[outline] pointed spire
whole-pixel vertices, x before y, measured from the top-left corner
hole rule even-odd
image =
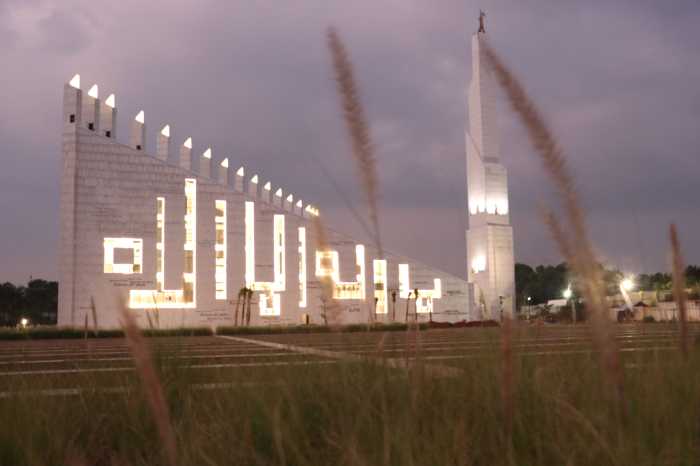
[[[171,142],[170,141],[170,127],[167,123],[161,130],[158,136],[157,143],[156,157],[167,162],[169,155]]]
[[[212,153],[211,146],[204,151],[201,157],[200,162],[200,174],[206,177],[211,178],[212,174]]]
[[[236,172],[236,174],[234,182],[234,189],[239,192],[243,192],[244,190],[244,179],[245,171],[243,166],[241,166]]]
[[[80,74],[75,74],[71,80],[69,81],[69,85],[76,89],[80,89]]]
[[[187,170],[192,171],[192,161],[191,157],[192,143],[192,138],[188,137],[184,142],[180,149],[180,158],[179,163],[181,167]]]
[[[94,98],[97,99],[98,97],[98,86],[99,85],[95,84],[89,89],[88,94],[89,96]]]
[[[248,186],[248,194],[253,197],[256,198],[258,197],[258,187],[259,177],[256,173],[249,181]]]
[[[145,124],[145,117],[144,112],[142,109],[136,116],[132,124],[132,129],[130,145],[137,150],[142,151],[146,150],[145,146],[146,142],[145,131],[146,131]]]
[[[230,159],[226,158],[220,162],[219,171],[218,181],[225,186],[229,186],[229,160]]]

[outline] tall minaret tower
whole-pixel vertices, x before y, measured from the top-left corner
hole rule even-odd
[[[475,318],[500,320],[502,316],[512,315],[514,310],[514,265],[513,232],[510,224],[507,173],[505,168],[500,162],[500,154],[495,92],[496,84],[494,75],[488,67],[482,48],[486,38],[484,22],[485,14],[481,11],[479,19],[479,31],[472,36],[472,75],[468,97],[469,128],[466,132],[468,215],[468,229],[466,233],[468,276],[474,294],[473,298],[476,308],[472,313]]]

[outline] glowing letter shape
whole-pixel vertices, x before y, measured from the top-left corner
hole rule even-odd
[[[416,301],[416,313],[433,313],[433,299],[441,299],[441,280],[435,277],[434,282],[434,289],[430,290],[418,290],[418,298]],[[409,298],[409,296],[415,299],[413,295],[413,291],[410,287],[409,274],[409,264],[399,264],[399,292],[400,298],[405,299]]]

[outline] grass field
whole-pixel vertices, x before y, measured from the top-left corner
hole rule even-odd
[[[158,375],[164,388],[177,447],[176,464],[287,464],[291,465],[346,464],[389,465],[594,464],[628,465],[697,464],[700,451],[700,362],[695,350],[683,361],[673,324],[618,325],[616,329],[624,370],[624,390],[617,398],[602,381],[596,354],[591,351],[587,327],[558,326],[514,328],[512,362],[506,363],[498,328],[335,334],[288,334],[215,337],[166,337],[150,339]],[[110,464],[121,465],[169,464],[124,338],[90,340],[13,341],[0,343],[0,465]]]

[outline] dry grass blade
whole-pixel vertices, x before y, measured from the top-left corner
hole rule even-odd
[[[509,317],[505,317],[501,327],[501,352],[502,358],[501,379],[501,388],[502,404],[505,421],[505,432],[508,440],[509,448],[511,443],[514,418],[514,411],[515,407],[514,398],[515,389],[514,388],[514,376],[513,345],[512,341],[513,337],[512,321]]]
[[[157,427],[160,438],[168,463],[173,466],[177,463],[177,456],[175,434],[171,423],[169,410],[161,383],[154,366],[151,351],[147,342],[143,336],[133,316],[122,303],[121,310],[122,324],[129,349],[132,355],[137,372],[141,380],[145,396]]]
[[[512,107],[521,120],[546,172],[554,183],[557,190],[563,201],[563,206],[571,239],[561,227],[554,234],[560,246],[575,245],[575,250],[569,247],[561,251],[570,260],[572,267],[581,280],[583,295],[590,310],[594,336],[602,358],[602,364],[607,380],[613,383],[616,388],[616,396],[619,400],[622,395],[622,374],[617,346],[609,320],[607,304],[605,300],[601,271],[592,247],[587,230],[584,211],[579,202],[573,177],[568,169],[565,157],[561,148],[547,126],[543,117],[520,83],[496,53],[486,42],[482,41],[485,58],[494,72],[499,83],[504,90]]]
[[[681,253],[680,244],[675,224],[670,224],[670,238],[672,250],[672,264],[673,268],[672,272],[673,290],[674,298],[679,312],[680,334],[680,347],[684,358],[688,358],[688,335],[687,312],[685,286],[684,262]]]
[[[358,88],[354,76],[352,64],[349,55],[338,34],[334,28],[329,28],[327,32],[327,43],[332,56],[334,73],[338,91],[342,101],[343,116],[350,135],[353,153],[368,205],[370,219],[374,229],[375,240],[380,258],[383,254],[378,218],[378,182],[375,157],[368,124],[360,100]]]

